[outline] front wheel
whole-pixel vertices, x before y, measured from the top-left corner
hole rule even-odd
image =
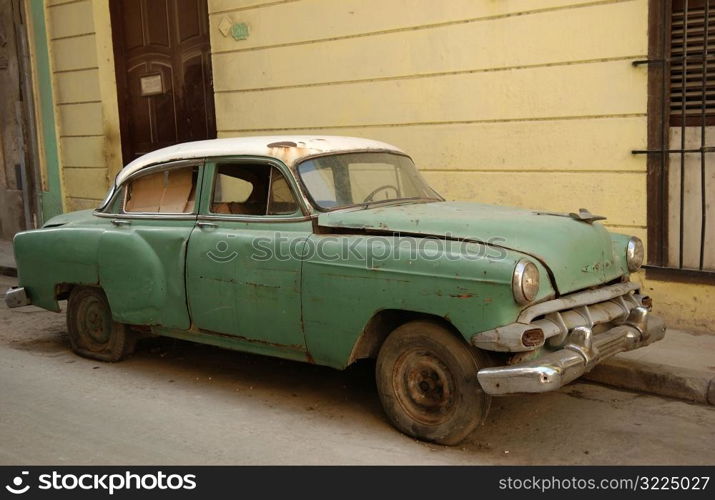
[[[80,286],[73,288],[68,301],[67,324],[70,343],[73,351],[81,356],[99,360],[112,362],[120,360],[132,352],[134,347],[134,337],[125,325],[114,321],[111,312],[110,307],[105,294],[101,288]]]
[[[376,368],[377,387],[384,410],[394,426],[403,432],[418,439],[449,445],[457,444],[472,432],[486,417],[492,399],[481,388],[477,378],[478,370],[488,365],[484,354],[470,347],[446,328],[436,322],[419,320],[407,323],[399,327],[388,336],[379,353]]]

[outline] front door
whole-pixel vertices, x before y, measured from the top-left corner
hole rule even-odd
[[[294,194],[296,190],[278,165],[256,160],[227,160],[206,165],[198,222],[189,240],[187,256],[187,295],[192,323],[203,332],[231,336],[235,342],[244,342],[247,350],[303,360],[307,358],[301,322],[301,278],[302,262],[300,256],[304,243],[312,232],[312,222],[304,216]]]
[[[210,50],[207,0],[111,0],[110,4],[121,129],[123,159],[125,164],[143,154],[160,148],[182,142],[215,138],[216,132]]]

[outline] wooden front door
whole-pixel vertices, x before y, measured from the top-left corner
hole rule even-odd
[[[216,138],[216,131],[210,51],[208,12],[206,0],[111,0],[111,14],[122,140],[123,159],[125,164],[145,153],[180,142]]]

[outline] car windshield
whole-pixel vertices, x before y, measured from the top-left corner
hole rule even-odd
[[[409,200],[441,200],[440,196],[429,186],[419,173],[410,158],[403,155],[383,152],[359,152],[330,155],[318,157],[305,161],[298,166],[298,172],[313,202],[321,209],[332,209],[363,205],[379,204]]]

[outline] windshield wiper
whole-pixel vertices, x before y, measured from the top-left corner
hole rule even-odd
[[[435,201],[440,201],[432,198],[416,197],[409,197],[407,198],[394,199],[384,200],[378,200],[361,203],[352,206],[355,207],[361,207],[362,209],[366,209],[370,207],[375,205],[379,205],[400,204],[404,202],[409,202],[420,201],[424,202]]]

